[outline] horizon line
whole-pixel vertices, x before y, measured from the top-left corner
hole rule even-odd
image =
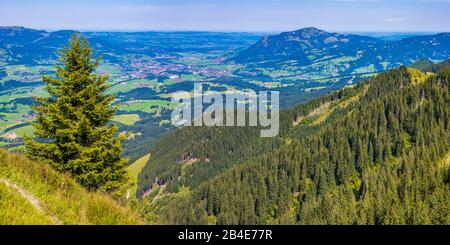
[[[311,28],[313,26],[304,27],[288,30],[238,30],[216,29],[194,29],[196,28],[188,29],[146,29],[142,28],[132,29],[134,28],[126,29],[91,28],[83,29],[85,28],[56,28],[28,27],[20,25],[0,25],[0,28],[11,27],[16,27],[35,30],[42,31],[51,32],[64,31],[91,32],[127,32],[131,33],[146,32],[204,32],[227,33],[259,33],[263,34],[270,33],[278,33],[295,31],[307,28]],[[424,31],[416,30],[391,30],[387,31],[377,30],[336,30],[323,28],[313,27],[317,29],[332,33],[355,33],[353,34],[362,33],[387,33],[385,34],[394,33],[400,33],[411,34],[416,33],[421,34],[428,33],[426,34],[450,33],[450,31],[444,31],[428,30]]]

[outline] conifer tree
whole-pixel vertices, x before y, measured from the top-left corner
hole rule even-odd
[[[96,75],[95,70],[99,63],[101,58],[94,60],[87,39],[74,34],[68,47],[64,47],[59,53],[59,60],[62,65],[56,65],[55,77],[44,76],[43,80],[46,84],[45,89],[50,97],[35,97],[36,103],[34,109],[36,113],[35,125],[37,139],[25,138],[27,153],[30,158],[47,161],[57,169],[63,172],[68,172],[81,184],[91,190],[100,190],[110,193],[117,192],[127,180],[124,167],[127,160],[121,158],[122,149],[121,142],[122,138],[116,136],[118,130],[116,126],[109,123],[116,112],[112,105],[114,97],[105,93],[108,87],[106,75]]]

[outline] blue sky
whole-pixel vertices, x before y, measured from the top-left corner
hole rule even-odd
[[[331,31],[374,32],[450,32],[450,0],[219,0],[130,0],[124,1],[110,0],[0,0],[0,26],[7,26],[12,25],[51,30],[60,29],[93,30],[193,30],[226,31],[257,31],[270,32],[287,31],[312,26]]]

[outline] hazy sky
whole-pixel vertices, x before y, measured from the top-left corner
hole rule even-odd
[[[226,31],[287,31],[312,26],[331,31],[370,31],[437,32],[450,31],[450,0],[219,0],[130,0],[126,1],[112,0],[0,0],[0,26],[7,26],[12,25],[51,30],[60,29],[93,30],[203,30]]]

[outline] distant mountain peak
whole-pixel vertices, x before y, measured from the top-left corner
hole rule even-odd
[[[17,29],[15,30],[26,29],[25,27],[21,26],[0,26],[0,29],[5,29],[12,30]]]
[[[305,28],[299,29],[295,31],[294,31],[290,33],[299,34],[305,34],[314,35],[327,33],[326,31],[313,27],[307,27]]]
[[[27,31],[40,32],[42,31],[28,28],[21,26],[0,26],[0,30],[5,31]]]
[[[0,26],[0,31],[1,35],[10,35],[8,36],[22,35],[26,33],[31,33],[34,35],[38,35],[41,33],[45,33],[45,31],[31,29],[20,26]]]
[[[78,31],[70,30],[60,30],[58,31],[50,32],[50,35],[55,36],[62,36],[62,37],[66,36],[70,36],[74,34],[75,33],[79,33]]]
[[[318,29],[314,27],[308,27],[300,29],[294,31],[284,32],[279,35],[280,36],[287,36],[296,37],[302,39],[308,39],[316,37],[327,36],[334,35],[331,33],[329,33],[323,30]]]

